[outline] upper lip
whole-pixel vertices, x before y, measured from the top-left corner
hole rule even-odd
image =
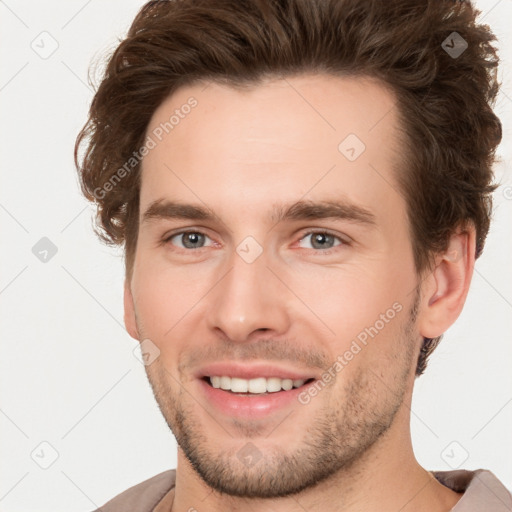
[[[268,378],[275,377],[283,379],[302,380],[307,380],[311,378],[316,378],[312,372],[298,370],[282,367],[272,364],[265,363],[253,364],[245,364],[229,362],[217,362],[201,367],[196,374],[196,378],[201,378],[213,376],[224,376],[235,377],[249,380],[260,377]]]

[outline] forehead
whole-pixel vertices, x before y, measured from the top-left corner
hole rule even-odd
[[[394,95],[380,83],[369,78],[337,77],[326,75],[302,75],[288,78],[268,80],[262,84],[242,89],[212,82],[198,83],[180,88],[165,100],[154,113],[147,129],[147,136],[153,140],[154,146],[142,160],[141,208],[158,199],[166,198],[205,203],[217,211],[224,210],[227,214],[230,207],[246,210],[263,211],[268,205],[294,201],[300,198],[311,200],[334,200],[343,197],[362,205],[397,203],[400,208],[404,207],[394,176],[394,170],[400,159],[399,130]]]

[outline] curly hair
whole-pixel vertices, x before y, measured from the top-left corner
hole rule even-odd
[[[487,25],[475,22],[480,13],[470,2],[447,0],[212,0],[156,0],[143,5],[125,37],[109,57],[91,104],[88,119],[77,138],[74,153],[82,194],[97,206],[95,233],[108,245],[124,245],[126,277],[131,280],[139,223],[140,161],[133,154],[144,145],[148,123],[161,102],[180,87],[202,81],[214,81],[236,87],[259,85],[266,78],[280,78],[308,72],[345,76],[373,77],[394,92],[404,147],[401,168],[394,171],[407,205],[407,216],[417,274],[431,267],[434,255],[446,249],[449,238],[456,228],[472,223],[476,231],[476,259],[483,250],[492,212],[493,172],[496,148],[501,139],[501,123],[492,110],[499,88],[497,77],[498,55],[492,43],[496,38]],[[443,336],[433,339],[425,338],[416,369],[417,376],[425,370],[427,359]],[[85,144],[85,153],[79,158],[80,147]]]

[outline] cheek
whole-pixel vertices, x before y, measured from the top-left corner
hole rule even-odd
[[[404,309],[400,298],[403,294],[400,289],[400,278],[387,265],[385,270],[359,263],[336,268],[330,267],[326,268],[308,269],[304,268],[298,272],[288,272],[285,278],[290,287],[301,300],[301,309],[296,310],[295,315],[304,310],[303,303],[314,313],[316,317],[332,331],[340,350],[360,334],[375,326],[383,333],[391,330],[388,326],[401,322],[396,320],[400,317],[399,310]]]
[[[297,293],[331,331],[325,339],[325,349],[333,363],[331,371],[339,377],[338,385],[347,385],[361,372],[365,373],[370,370],[386,382],[402,363],[397,355],[400,351],[407,311],[400,278],[392,272],[372,271],[371,266],[364,266],[364,272],[357,268],[329,269],[329,276],[316,280],[317,286],[311,286],[312,281],[303,277],[293,285]]]
[[[145,334],[158,340],[164,341],[172,336],[174,330],[185,326],[194,315],[194,308],[205,294],[208,283],[206,276],[198,271],[198,267],[193,265],[183,266],[173,266],[168,263],[160,264],[155,259],[147,257],[142,264],[138,265],[134,273],[132,289],[136,297],[137,313],[139,319],[145,328]]]

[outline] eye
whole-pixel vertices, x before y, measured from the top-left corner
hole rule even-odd
[[[337,246],[342,245],[348,245],[348,242],[344,240],[337,236],[325,231],[310,231],[304,235],[301,239],[299,243],[311,238],[310,247],[305,247],[308,248],[324,250],[332,249]]]
[[[210,238],[206,235],[198,231],[185,231],[176,233],[168,237],[164,240],[165,243],[169,243],[183,249],[200,249],[205,246],[204,244],[206,239]],[[172,241],[176,238],[176,242]]]

